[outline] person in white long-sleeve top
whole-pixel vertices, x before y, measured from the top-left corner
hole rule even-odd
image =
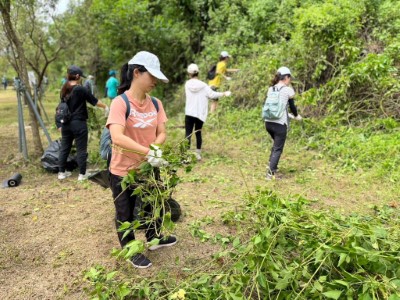
[[[196,150],[195,154],[197,159],[201,161],[202,134],[201,132],[203,125],[207,118],[208,112],[208,100],[232,95],[230,91],[220,92],[213,91],[206,83],[198,79],[199,69],[196,64],[190,64],[187,69],[190,79],[185,84],[186,105],[185,106],[185,125],[186,137],[189,143],[189,149],[191,142],[191,136],[193,132],[193,128],[196,138]]]

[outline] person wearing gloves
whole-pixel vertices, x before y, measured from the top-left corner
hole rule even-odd
[[[231,81],[231,77],[226,76],[226,73],[232,72],[236,72],[239,70],[237,69],[228,69],[227,67],[230,57],[229,53],[226,51],[222,51],[220,55],[219,62],[217,63],[216,70],[216,74],[214,78],[208,82],[209,87],[210,86],[212,90],[217,91],[220,87],[223,80]],[[210,111],[212,113],[216,111],[218,103],[218,98],[216,98],[211,102],[211,106]]]
[[[302,120],[302,117],[298,113],[294,101],[295,92],[290,85],[292,76],[288,67],[280,67],[274,77],[268,90],[268,94],[275,90],[279,90],[279,99],[283,104],[285,108],[285,111],[279,119],[265,119],[265,128],[273,140],[273,144],[269,160],[269,165],[267,169],[266,179],[269,180],[276,179],[276,174],[278,170],[278,165],[285,143],[289,126],[289,115],[286,108],[289,106],[295,120]]]
[[[185,112],[185,125],[186,137],[189,143],[189,149],[191,142],[191,136],[193,132],[193,128],[196,138],[196,150],[195,154],[197,159],[201,161],[202,133],[202,127],[207,118],[208,112],[208,103],[209,99],[216,99],[225,96],[231,96],[231,91],[221,92],[213,91],[206,83],[198,79],[199,69],[196,64],[190,64],[187,69],[190,79],[185,84],[185,93],[186,97]]]
[[[87,102],[94,106],[97,106],[103,108],[107,117],[109,110],[108,106],[93,96],[86,88],[82,86],[82,77],[85,78],[82,71],[79,67],[72,65],[67,69],[67,81],[63,86],[60,93],[61,99],[68,99],[67,102],[68,107],[72,117],[68,123],[58,124],[56,125],[61,127],[61,146],[59,156],[59,168],[58,179],[62,180],[72,175],[70,171],[66,171],[66,162],[72,147],[73,141],[75,141],[77,152],[77,161],[79,168],[79,172],[78,181],[86,180],[90,174],[86,173],[86,168],[88,137],[88,130],[87,121],[88,117]]]
[[[106,126],[109,128],[113,145],[110,166],[110,180],[116,211],[116,224],[117,230],[122,222],[133,222],[136,217],[134,213],[135,203],[139,202],[138,196],[132,194],[132,189],[123,190],[121,186],[122,177],[128,174],[128,170],[137,169],[146,160],[154,167],[161,167],[167,163],[162,157],[162,151],[157,145],[163,144],[166,139],[166,126],[167,118],[161,101],[157,99],[158,111],[148,94],[156,85],[159,80],[167,83],[169,79],[161,72],[158,56],[142,50],[136,54],[121,70],[121,84],[118,89],[118,95],[112,102],[110,112]],[[173,236],[156,236],[157,229],[160,224],[156,222],[151,226],[147,228],[145,234],[147,242],[156,238],[160,239],[159,244],[148,248],[151,250],[174,245],[178,240]],[[142,254],[137,254],[129,260],[135,268],[147,268],[151,266],[150,260]],[[135,239],[135,235],[132,231],[124,237],[124,232],[118,232],[119,241],[122,247]],[[130,106],[130,114],[126,120],[127,107],[121,95],[123,92],[127,96]]]

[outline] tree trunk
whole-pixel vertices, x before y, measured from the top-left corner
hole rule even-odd
[[[1,13],[3,21],[4,29],[5,33],[13,51],[15,62],[16,71],[29,94],[32,95],[30,87],[28,78],[28,74],[26,66],[26,59],[24,51],[21,42],[16,33],[12,24],[10,14],[11,7],[10,0],[0,0],[0,5]],[[39,130],[39,126],[35,116],[33,108],[28,104],[32,131],[34,147],[34,156],[40,156],[43,152],[43,148],[40,136]]]

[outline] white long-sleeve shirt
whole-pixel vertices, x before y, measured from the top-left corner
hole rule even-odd
[[[222,97],[225,94],[221,92],[216,92],[211,89],[206,83],[196,78],[192,78],[185,83],[186,104],[185,107],[185,115],[196,117],[205,123],[208,113],[208,100]]]

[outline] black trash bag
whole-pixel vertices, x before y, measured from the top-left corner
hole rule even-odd
[[[53,140],[45,151],[41,158],[41,162],[43,167],[48,171],[53,173],[57,173],[59,171],[58,164],[58,159],[61,146],[61,141],[59,140],[55,140],[54,142]],[[72,171],[78,167],[77,161],[76,159],[76,155],[72,154],[70,154],[67,159],[66,168],[67,171]]]
[[[110,172],[107,170],[101,170],[90,175],[88,178],[91,181],[98,184],[104,188],[110,188]]]
[[[173,222],[177,222],[179,219],[181,215],[181,208],[179,203],[175,200],[171,198],[166,201],[166,205],[165,206],[166,212],[171,212],[171,219]]]

